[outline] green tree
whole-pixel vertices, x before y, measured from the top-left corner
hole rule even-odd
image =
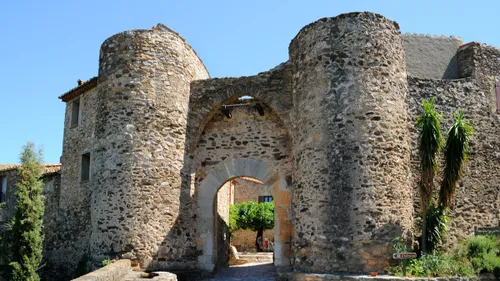
[[[473,130],[469,123],[463,119],[463,113],[460,109],[458,113],[454,115],[454,123],[448,132],[445,148],[445,164],[443,180],[441,184],[439,195],[439,205],[445,210],[449,208],[454,197],[454,196],[458,182],[462,175],[462,168],[467,159],[469,151],[469,143]]]
[[[422,212],[422,250],[424,254],[427,253],[427,213],[431,197],[432,197],[434,175],[437,168],[437,156],[442,146],[442,137],[440,127],[440,121],[442,120],[442,116],[438,113],[434,105],[434,101],[425,99],[422,101],[423,111],[417,118],[416,124],[420,131],[419,136],[419,150],[421,174],[419,186],[420,199]]]
[[[40,279],[36,271],[42,260],[42,245],[43,241],[42,228],[42,216],[44,212],[44,199],[42,194],[43,184],[41,177],[43,169],[41,152],[36,152],[33,143],[28,143],[23,149],[21,156],[21,165],[19,169],[21,179],[16,185],[16,191],[17,201],[12,226],[13,243],[12,248],[13,259],[10,264],[13,270],[13,281],[38,281]]]
[[[274,202],[254,203],[256,202],[244,202],[230,206],[230,231],[233,232],[239,229],[246,229],[257,232],[255,243],[257,251],[262,251],[261,245],[258,244],[259,237],[262,239],[264,229],[274,229]]]

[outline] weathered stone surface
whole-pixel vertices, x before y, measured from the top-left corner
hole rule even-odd
[[[456,79],[460,77],[458,68],[457,57],[457,49],[462,44],[462,40],[458,38],[450,37],[427,36],[415,34],[403,34],[401,37],[404,50],[408,76],[433,79]]]
[[[47,275],[55,279],[68,280],[72,275],[80,260],[84,260],[87,252],[91,235],[91,218],[90,213],[92,188],[92,176],[90,181],[81,181],[80,177],[82,158],[82,154],[92,152],[95,138],[95,126],[98,103],[97,98],[98,93],[96,87],[82,95],[68,102],[66,106],[66,112],[64,122],[63,151],[61,159],[61,180],[60,197],[58,203],[57,224],[53,226],[53,234],[56,238],[53,246],[45,248],[50,258],[48,268],[54,270]],[[72,106],[75,101],[79,101],[79,121],[77,126],[71,126],[72,112]],[[65,275],[57,277],[58,274]]]
[[[463,177],[456,192],[455,198],[451,207],[449,230],[444,248],[448,248],[464,238],[473,234],[475,226],[497,226],[500,222],[500,187],[497,182],[500,177],[500,169],[495,168],[500,162],[500,142],[498,136],[500,129],[499,117],[495,112],[497,107],[492,103],[494,96],[490,87],[483,88],[478,80],[468,78],[456,80],[435,80],[411,78],[408,80],[410,87],[410,93],[408,101],[412,113],[410,124],[413,142],[412,147],[419,147],[416,141],[418,133],[413,126],[415,119],[421,108],[421,100],[425,98],[434,98],[437,108],[445,117],[442,127],[443,134],[447,133],[447,129],[453,124],[453,114],[457,113],[458,109],[462,109],[464,113],[464,118],[471,123],[475,131],[470,143],[470,154],[463,170]],[[413,188],[415,195],[414,207],[419,211],[418,182],[418,172],[419,162],[417,150],[412,149]],[[439,188],[442,180],[442,173],[444,165],[443,155],[441,153],[439,165],[440,168],[436,177],[434,185],[436,192]]]
[[[45,210],[43,218],[44,228],[43,226],[44,246],[43,258],[49,266],[42,268],[41,273],[44,276],[49,274],[57,278],[67,278],[64,265],[61,274],[54,269],[58,267],[58,262],[61,262],[61,258],[56,251],[60,248],[61,242],[61,237],[70,237],[73,233],[69,230],[58,232],[53,231],[61,222],[59,210],[59,206],[61,183],[61,175],[60,173],[61,165],[57,164],[47,164],[42,172],[43,188],[43,193],[45,206]],[[0,210],[0,238],[0,247],[3,253],[8,253],[9,244],[14,237],[8,237],[7,234],[11,224],[11,220],[15,213],[15,207],[17,200],[15,193],[15,186],[20,178],[20,172],[17,165],[9,165],[12,167],[5,169],[1,167],[5,165],[0,165],[0,179],[6,176],[7,190],[7,199],[4,206]],[[4,274],[1,269],[10,262],[9,254],[0,256],[0,277]]]
[[[244,175],[260,180],[270,189],[276,203],[275,264],[283,267],[290,266],[296,271],[322,273],[357,273],[383,270],[390,260],[390,240],[398,234],[413,238],[419,235],[413,221],[419,211],[415,120],[422,98],[435,97],[438,109],[447,113],[445,127],[451,123],[450,114],[461,108],[476,130],[471,143],[471,153],[453,207],[447,246],[472,233],[474,226],[495,226],[500,222],[500,142],[500,118],[496,110],[495,82],[500,80],[500,50],[476,43],[462,45],[453,56],[454,38],[440,47],[433,38],[424,43],[432,54],[418,62],[429,62],[438,53],[437,66],[415,65],[410,55],[425,56],[404,45],[397,24],[377,14],[363,12],[322,19],[303,28],[289,46],[290,60],[268,71],[249,77],[210,79],[201,61],[184,39],[163,25],[147,30],[127,31],[111,37],[102,44],[98,77],[62,96],[67,103],[62,161],[61,182],[46,186],[48,207],[46,217],[47,240],[44,255],[48,262],[47,270],[59,269],[55,280],[68,280],[79,262],[87,255],[96,260],[124,253],[145,268],[182,270],[191,274],[196,270],[213,271],[222,252],[216,252],[228,217],[215,221],[217,210],[213,203],[219,201],[221,214],[227,210],[229,188],[216,195],[225,182]],[[253,96],[261,106],[237,106],[229,113],[224,105],[237,103],[237,97]],[[82,154],[90,153],[90,178],[81,182]],[[73,102],[80,103],[79,124],[71,126]],[[462,79],[427,79],[449,70]],[[445,68],[446,57],[457,60],[458,70]],[[409,35],[404,40],[423,40]]]
[[[239,176],[251,177],[264,183],[275,198],[281,198],[276,203],[276,213],[282,216],[277,218],[274,235],[274,240],[283,245],[278,256],[283,257],[283,264],[289,265],[290,249],[290,235],[291,229],[286,229],[286,222],[291,219],[290,200],[290,191],[287,183],[281,183],[281,190],[277,190],[280,185],[279,179],[290,175],[291,164],[290,159],[291,151],[289,133],[279,116],[272,108],[258,100],[253,100],[248,103],[239,104],[235,97],[222,102],[226,105],[233,105],[230,119],[224,115],[221,110],[217,111],[205,127],[193,156],[192,171],[197,173],[197,186],[198,196],[206,196],[209,205],[205,210],[210,210],[213,199],[211,194],[225,182]],[[217,254],[213,258],[216,263],[227,263],[228,241],[223,239],[224,235],[220,230],[228,227],[219,219],[218,226],[215,230],[215,242],[214,249],[217,249]],[[228,190],[223,186],[218,193],[219,213],[227,200],[220,197],[227,198]],[[273,93],[267,93],[262,90],[259,95],[264,98],[270,98]],[[219,88],[220,93],[225,93],[231,86],[227,89]],[[198,227],[200,232],[207,232],[206,228]],[[201,92],[202,90],[194,87],[194,91]],[[206,200],[199,200],[200,205]],[[209,211],[201,211],[201,213],[209,213]],[[260,110],[255,107],[261,105]],[[206,241],[201,245],[207,245]],[[210,88],[209,84],[204,87]]]
[[[122,260],[117,260],[106,266],[97,270],[75,279],[72,281],[123,281],[123,279],[131,270],[131,264],[130,260],[124,259]]]
[[[290,45],[290,59],[292,64],[294,95],[294,109],[293,113],[294,197],[293,201],[295,233],[294,239],[295,269],[308,272],[367,272],[372,267],[384,268],[387,264],[391,239],[410,230],[412,225],[412,193],[410,187],[408,114],[406,102],[407,88],[405,63],[399,30],[396,23],[372,13],[352,13],[333,18],[325,18],[311,24],[302,29]]]
[[[138,257],[155,256],[157,262],[167,263],[171,267],[194,267],[187,260],[196,258],[195,238],[191,230],[195,229],[189,182],[189,165],[184,154],[189,92],[189,83],[194,80],[209,78],[208,73],[199,58],[186,41],[163,25],[154,30],[127,31],[106,39],[101,48],[98,93],[98,103],[93,150],[93,186],[91,210],[92,226],[90,252],[95,256],[112,253],[131,252]]]

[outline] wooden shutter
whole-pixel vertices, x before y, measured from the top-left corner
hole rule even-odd
[[[495,84],[496,97],[496,101],[497,113],[500,113],[500,81],[497,81]]]

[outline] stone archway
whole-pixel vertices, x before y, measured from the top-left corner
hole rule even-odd
[[[276,266],[290,266],[291,251],[290,244],[292,238],[291,215],[291,197],[286,178],[279,169],[270,167],[265,161],[252,159],[244,159],[228,158],[217,165],[213,171],[208,174],[200,184],[199,190],[197,194],[198,216],[197,226],[198,240],[197,239],[198,248],[202,250],[202,255],[198,256],[198,267],[203,270],[213,271],[215,266],[214,216],[213,212],[214,204],[214,199],[220,187],[229,180],[242,176],[255,178],[265,184],[273,187],[273,196],[275,199],[275,224],[274,233],[275,243],[274,247],[275,263]]]

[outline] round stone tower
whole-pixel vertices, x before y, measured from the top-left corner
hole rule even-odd
[[[185,156],[186,123],[191,81],[209,78],[209,74],[198,56],[182,37],[165,26],[159,25],[150,30],[138,30],[123,32],[113,36],[104,42],[100,52],[98,92],[99,104],[95,127],[96,144],[92,156],[92,179],[93,187],[91,207],[92,231],[90,246],[91,256],[96,257],[112,254],[124,254],[128,257],[136,258],[142,263],[152,259],[168,267],[193,266],[196,260],[196,249],[194,216],[189,183],[190,179]]]
[[[334,18],[321,19],[303,28],[292,41],[289,48],[293,71],[294,135],[294,182],[293,199],[296,234],[293,244],[294,269],[307,272],[362,272],[383,270],[390,258],[390,242],[395,236],[408,234],[412,224],[412,193],[410,183],[410,158],[407,107],[405,100],[407,93],[406,68],[398,24],[379,15],[364,12],[344,14]]]

